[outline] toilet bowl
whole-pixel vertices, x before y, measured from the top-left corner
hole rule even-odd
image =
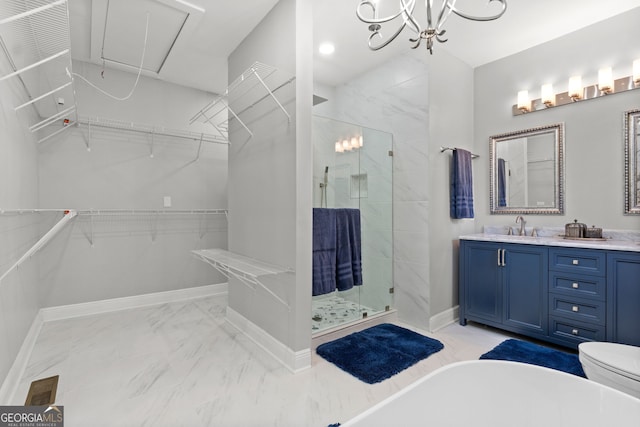
[[[579,360],[588,379],[613,388],[631,395],[640,399],[640,347],[606,342],[585,342],[578,345],[579,355]]]

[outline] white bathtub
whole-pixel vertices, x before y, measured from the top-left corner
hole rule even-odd
[[[456,363],[445,366],[419,380],[342,425],[343,427],[354,426],[372,427],[377,426],[425,426],[442,427],[465,426],[481,427],[568,426],[585,427],[596,426],[609,427],[638,426],[640,421],[640,400],[618,391],[576,376],[538,366],[506,361],[478,360]]]

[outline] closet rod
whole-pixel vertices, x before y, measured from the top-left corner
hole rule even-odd
[[[44,235],[17,261],[0,277],[0,282],[14,270],[18,268],[23,262],[31,257],[50,241],[62,228],[78,214],[72,210],[64,210],[64,216]]]
[[[447,147],[442,147],[441,145],[440,150],[440,152],[451,151],[457,150],[457,148],[453,147],[455,148]],[[471,157],[474,159],[480,157],[479,155],[471,153]]]

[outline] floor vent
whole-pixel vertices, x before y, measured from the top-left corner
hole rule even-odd
[[[58,375],[38,380],[32,382],[25,402],[25,406],[40,406],[49,405],[55,403],[56,394],[59,376]]]

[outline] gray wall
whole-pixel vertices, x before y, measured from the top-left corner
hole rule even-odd
[[[577,217],[582,222],[606,228],[638,230],[640,226],[640,216],[624,216],[624,171],[623,112],[640,107],[640,91],[636,90],[520,116],[512,117],[511,110],[519,90],[528,89],[532,98],[540,98],[540,85],[551,81],[556,92],[566,92],[569,76],[581,73],[585,86],[596,83],[599,68],[612,65],[615,78],[630,75],[632,61],[640,57],[638,42],[640,38],[640,7],[629,12],[544,44],[475,69],[474,95],[475,109],[474,150],[484,156],[474,162],[478,168],[474,170],[476,203],[476,231],[481,231],[484,225],[514,225],[515,215],[489,215],[489,178],[488,140],[491,135],[563,122],[566,128],[566,214],[562,216],[525,215],[528,226],[561,226]]]
[[[157,136],[153,140],[153,158],[151,158],[151,135],[115,130],[104,130],[82,126],[71,130],[39,146],[39,207],[83,209],[136,209],[163,210],[163,196],[172,196],[172,207],[166,210],[211,209],[226,209],[227,145],[204,144],[200,158],[196,161],[198,142]],[[152,216],[98,217],[93,218],[78,216],[42,253],[39,297],[44,307],[130,296],[223,282],[227,280],[211,267],[191,256],[190,250],[214,247],[226,247],[226,220],[223,215],[216,217],[158,217]],[[188,127],[188,119],[211,99],[206,93],[142,76],[133,96],[127,101],[116,101],[99,94],[83,82],[76,79],[76,88],[80,112],[85,115],[186,130],[207,130],[201,127]],[[100,79],[100,67],[85,63],[74,62],[74,71],[88,78],[115,95],[122,96],[131,88],[136,75],[106,69],[104,80]],[[84,144],[88,141],[91,148],[90,153]]]
[[[296,351],[309,348],[311,329],[311,236],[311,119],[308,107],[311,103],[311,81],[310,60],[307,56],[310,49],[310,6],[308,0],[281,0],[254,30],[229,57],[229,82],[233,81],[256,61],[278,68],[273,81],[281,81],[289,76],[296,76],[296,80],[276,92],[276,96],[291,116],[291,122],[270,98],[264,99],[240,116],[254,134],[252,138],[233,119],[230,123],[229,179],[229,250],[233,252],[283,267],[295,269],[297,274],[277,278],[272,289],[288,302],[289,309],[258,287],[253,289],[232,278],[229,282],[229,306],[278,340]],[[231,107],[242,104],[239,99],[245,88],[241,88],[229,95]],[[256,101],[266,93],[262,91],[249,96]]]
[[[394,304],[401,320],[422,328],[430,328],[430,317],[454,306],[457,301],[457,293],[451,284],[455,281],[456,267],[453,262],[456,237],[466,230],[473,230],[473,221],[450,220],[449,215],[449,170],[450,154],[441,154],[438,147],[444,145],[471,149],[472,140],[472,69],[443,50],[432,57],[426,56],[423,50],[402,55],[344,85],[334,88],[316,86],[316,93],[330,100],[315,107],[315,113],[393,133],[394,143],[393,210],[394,250]]]
[[[0,83],[0,209],[37,208],[38,188],[37,150],[34,136],[26,128],[39,120],[29,110],[19,119],[13,108],[28,99],[17,78],[13,78]],[[37,278],[38,255],[24,262],[19,270],[15,270],[0,282],[0,386],[4,380],[17,354],[39,308],[37,294],[39,290]],[[51,219],[49,214],[26,214],[16,215],[0,213],[0,275],[4,274],[39,238],[38,233],[41,221],[47,221]],[[4,61],[0,62],[0,75],[4,76],[10,72]]]

